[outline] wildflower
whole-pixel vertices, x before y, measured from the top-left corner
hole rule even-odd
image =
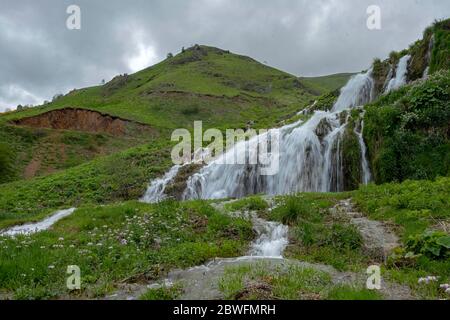
[[[445,293],[450,294],[450,288],[447,288],[445,291]]]
[[[123,245],[127,245],[127,243],[128,243],[126,239],[123,239],[119,242]]]
[[[94,243],[90,242],[86,245],[88,246],[92,246],[93,244]]]
[[[61,237],[57,240],[60,241],[64,241],[64,239],[65,238]]]
[[[418,283],[421,284],[419,283],[423,283],[430,284],[428,283],[433,282],[437,281],[437,278],[439,277],[433,276],[426,276],[428,277],[423,277],[419,278]]]
[[[441,283],[440,288],[446,290],[450,288],[450,284],[442,284]]]
[[[40,246],[40,249],[45,249],[47,247],[44,246]]]
[[[56,267],[53,265],[49,265],[48,267],[49,269],[53,269]]]

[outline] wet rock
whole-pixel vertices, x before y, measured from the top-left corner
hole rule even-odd
[[[315,132],[319,139],[321,140],[331,132],[332,128],[331,124],[329,123],[327,118],[323,118],[319,123],[316,128]]]

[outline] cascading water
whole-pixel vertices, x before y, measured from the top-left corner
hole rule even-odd
[[[178,173],[181,166],[179,165],[175,165],[161,178],[156,179],[152,181],[146,192],[140,201],[147,203],[152,203],[157,202],[164,199],[165,197],[164,191],[168,183],[174,179]]]
[[[427,66],[424,71],[422,77],[424,79],[428,78],[429,72],[429,67],[431,60],[432,55],[432,51],[434,47],[434,35],[431,36],[429,43],[427,53],[425,57],[426,62]]]
[[[408,63],[411,57],[410,55],[405,55],[399,60],[398,65],[396,69],[395,76],[389,82],[385,90],[385,93],[388,93],[392,91],[397,89],[406,84],[407,81]]]
[[[346,111],[371,101],[373,97],[373,82],[370,71],[359,74],[353,77],[341,91],[341,94],[330,112],[316,111],[309,120],[305,122],[299,121],[293,124],[280,128],[280,139],[279,172],[274,175],[260,175],[261,165],[224,164],[223,158],[227,158],[237,153],[247,152],[251,154],[257,152],[259,142],[265,138],[261,136],[239,143],[218,159],[205,167],[189,178],[186,189],[183,195],[183,199],[214,199],[231,197],[236,198],[243,197],[250,194],[263,193],[270,195],[286,194],[304,191],[326,192],[331,191],[342,191],[344,183],[341,146],[348,121]],[[367,161],[361,165],[363,173],[362,182],[368,182],[370,178]],[[363,155],[365,153],[365,146],[361,136],[360,143]]]
[[[361,120],[359,128],[355,127],[354,131],[357,137],[358,137],[359,147],[360,145],[361,159],[362,179],[362,183],[364,184],[368,184],[371,180],[371,174],[368,161],[367,158],[367,149],[363,138],[364,126],[364,122],[365,121]]]

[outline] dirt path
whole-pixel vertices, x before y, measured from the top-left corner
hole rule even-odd
[[[349,218],[350,223],[354,225],[358,230],[363,238],[365,248],[370,255],[375,258],[380,258],[384,261],[389,253],[395,248],[399,246],[399,239],[388,225],[382,222],[369,219],[363,216],[363,214],[357,211],[351,201],[351,199],[347,199],[339,202],[336,206],[331,209],[333,214],[338,215],[343,215]]]

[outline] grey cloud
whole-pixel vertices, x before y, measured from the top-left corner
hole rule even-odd
[[[361,70],[367,67],[374,57],[386,57],[390,51],[402,49],[420,37],[422,30],[435,19],[444,18],[450,16],[450,2],[446,0],[288,0],[276,1],[250,0],[134,0],[130,1],[110,0],[39,0],[0,0],[0,109],[18,104],[35,103],[43,99],[48,99],[56,93],[99,83],[103,79],[108,79],[119,73],[132,72],[130,63],[133,57],[136,65],[146,61],[153,62],[163,59],[168,52],[178,52],[181,47],[197,43],[212,45],[250,56],[298,76],[308,76]],[[380,5],[382,12],[382,30],[372,32],[366,28],[366,9],[371,4]],[[64,25],[67,18],[66,9],[69,4],[79,4],[82,14],[82,30],[69,31]],[[141,51],[148,53],[148,60],[137,58]]]

